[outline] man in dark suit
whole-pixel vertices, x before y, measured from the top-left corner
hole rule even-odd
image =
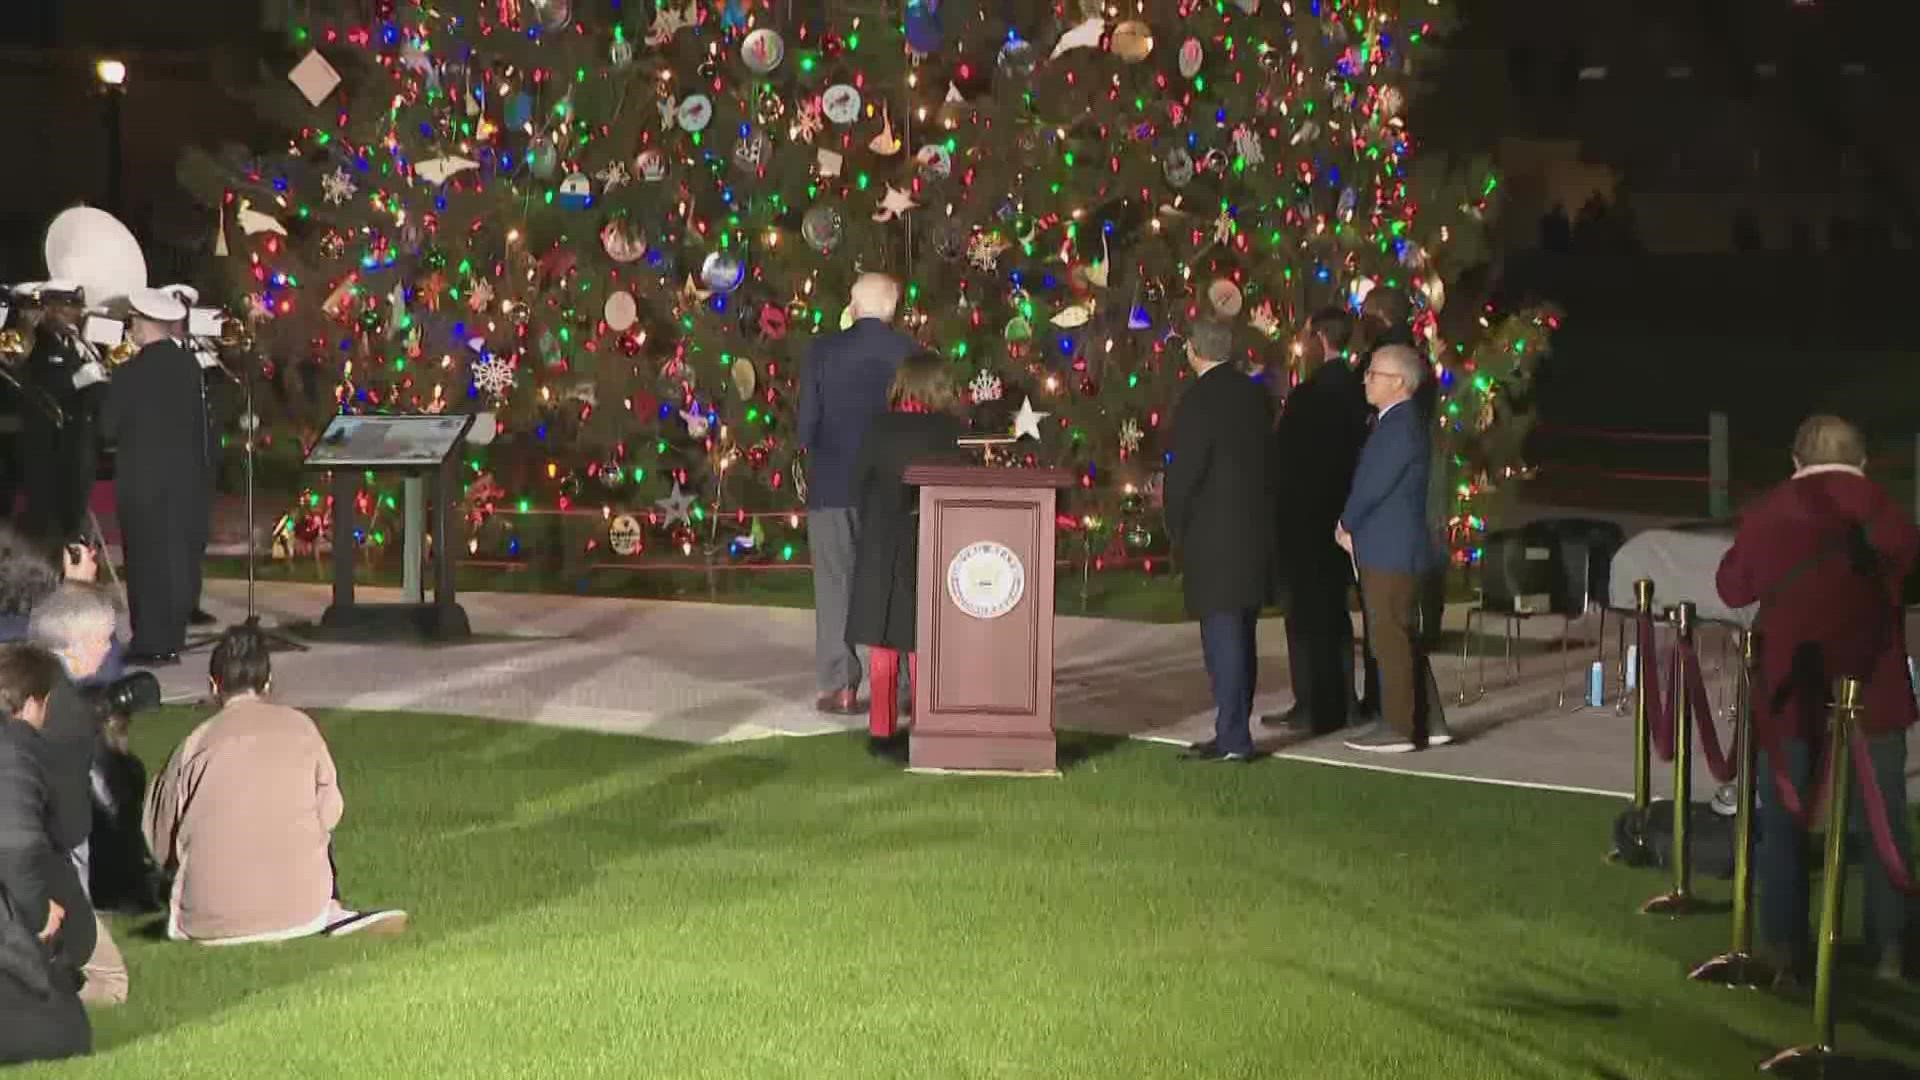
[[[1215,737],[1192,747],[1186,756],[1203,761],[1248,761],[1254,756],[1249,719],[1257,674],[1255,630],[1258,613],[1271,593],[1273,518],[1262,510],[1273,505],[1270,465],[1271,414],[1266,393],[1230,363],[1231,331],[1224,325],[1205,321],[1192,327],[1186,353],[1196,377],[1180,401],[1172,427],[1173,450],[1164,485],[1168,527],[1181,552],[1186,607],[1200,622],[1203,651],[1216,705]]]
[[[1426,365],[1412,348],[1395,345],[1375,349],[1363,375],[1366,398],[1380,413],[1361,453],[1351,490],[1335,531],[1336,542],[1353,556],[1381,683],[1382,722],[1346,741],[1347,747],[1374,752],[1404,752],[1452,741],[1434,711],[1429,731],[1420,731],[1421,698],[1427,696],[1428,674],[1418,616],[1419,584],[1436,560],[1426,514],[1431,445],[1426,422],[1411,401],[1426,376]]]
[[[1277,569],[1287,601],[1287,646],[1295,703],[1287,713],[1265,719],[1297,733],[1326,733],[1346,726],[1353,690],[1353,629],[1348,605],[1353,563],[1332,538],[1367,434],[1368,407],[1359,381],[1346,361],[1343,350],[1352,333],[1352,319],[1343,309],[1332,306],[1314,314],[1303,329],[1297,352],[1304,377],[1284,401],[1275,429],[1273,475],[1277,493]]]
[[[849,716],[860,712],[859,690],[864,674],[864,657],[846,642],[859,525],[851,476],[861,444],[873,419],[888,410],[888,393],[901,361],[918,348],[913,339],[889,326],[901,295],[898,283],[882,274],[865,274],[854,285],[849,304],[853,322],[847,330],[816,340],[810,351],[799,403],[799,441],[808,454],[808,538],[814,581],[818,710]]]

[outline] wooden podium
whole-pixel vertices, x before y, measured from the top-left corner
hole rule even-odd
[[[905,480],[920,487],[920,513],[915,708],[908,764],[915,769],[1033,773],[1056,771],[1053,677],[1055,530],[1056,489],[1072,485],[1069,471],[926,464],[908,468]]]

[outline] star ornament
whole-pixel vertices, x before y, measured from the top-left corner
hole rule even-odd
[[[656,501],[656,505],[662,512],[668,525],[678,524],[691,525],[691,515],[695,500],[694,496],[684,491],[676,481],[671,494]]]
[[[918,207],[908,191],[888,185],[876,211],[872,216],[873,221],[884,222],[893,220]]]
[[[1050,412],[1035,411],[1030,396],[1024,398],[1022,406],[1013,419],[1015,439],[1032,438],[1037,441],[1041,440],[1040,421],[1050,416]]]

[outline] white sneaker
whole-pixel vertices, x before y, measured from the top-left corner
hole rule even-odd
[[[395,936],[407,930],[409,918],[405,911],[396,908],[366,912],[343,911],[340,918],[328,925],[323,932],[326,936],[335,937],[364,933],[374,936]]]

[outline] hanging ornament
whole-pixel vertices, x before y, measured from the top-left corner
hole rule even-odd
[[[614,517],[609,524],[609,548],[618,556],[629,557],[639,554],[643,546],[643,531],[639,520],[632,515],[624,514]]]
[[[703,131],[711,121],[713,114],[713,106],[711,101],[705,94],[694,94],[679,102],[675,112],[675,121],[680,128],[691,133],[697,133]]]
[[[939,227],[934,231],[933,244],[936,255],[943,260],[951,262],[960,258],[967,253],[967,234],[959,225],[948,223]]]
[[[771,142],[764,130],[754,129],[748,136],[737,141],[733,151],[733,161],[736,166],[751,171],[756,171],[765,163],[771,153]]]
[[[1233,131],[1234,152],[1249,166],[1257,166],[1264,162],[1264,152],[1259,135],[1249,125],[1241,124]]]
[[[1257,14],[1260,9],[1261,4],[1261,0],[1233,0],[1234,4],[1243,14],[1251,16]]]
[[[1191,154],[1183,147],[1175,147],[1168,151],[1163,161],[1163,170],[1169,184],[1177,188],[1185,187],[1193,178],[1195,173],[1195,165]]]
[[[754,30],[747,35],[741,46],[741,57],[748,69],[757,75],[765,75],[779,66],[784,58],[785,50],[784,41],[778,32],[770,28],[763,27]]]
[[[1120,451],[1123,456],[1130,456],[1138,451],[1144,436],[1144,432],[1136,419],[1129,417],[1122,422],[1118,435],[1118,442]]]
[[[1280,330],[1279,320],[1270,300],[1263,300],[1251,313],[1250,322],[1255,331],[1270,339],[1276,338]]]
[[[1319,124],[1313,120],[1308,120],[1290,137],[1289,144],[1297,146],[1317,136],[1320,130]]]
[[[337,259],[345,253],[346,245],[346,237],[336,230],[329,230],[322,238],[320,248],[324,257],[328,259]]]
[[[1437,314],[1443,311],[1446,303],[1446,293],[1444,281],[1437,275],[1429,275],[1419,280],[1418,288],[1426,298],[1428,308]]]
[[[478,163],[469,159],[458,157],[439,157],[420,162],[414,166],[415,175],[435,185],[443,184],[451,177],[467,170],[478,168]]]
[[[789,330],[790,316],[784,308],[769,303],[761,305],[757,320],[757,330],[761,339],[767,341],[782,341]]]
[[[659,148],[648,148],[636,156],[635,167],[642,180],[652,183],[663,180],[667,172],[667,160],[665,155]]]
[[[1026,317],[1019,315],[1015,315],[1008,321],[1003,330],[1003,337],[1007,342],[1016,344],[1030,340],[1032,336],[1032,325]]]
[[[914,156],[919,173],[923,180],[930,181],[944,180],[952,174],[952,154],[943,143],[936,142],[923,145]]]
[[[908,190],[886,185],[884,194],[872,218],[876,222],[891,221],[901,217],[918,206],[911,196]]]
[[[591,182],[584,173],[572,172],[564,179],[559,187],[556,201],[563,209],[576,211],[588,209],[593,201]]]
[[[357,190],[357,186],[349,173],[342,167],[338,167],[322,178],[323,194],[326,202],[333,205],[340,205],[352,199]]]
[[[612,261],[622,264],[633,262],[645,254],[647,247],[645,239],[625,222],[614,220],[607,223],[601,230],[599,236],[604,251]]]
[[[1114,29],[1111,40],[1111,50],[1126,63],[1137,63],[1143,61],[1151,54],[1154,44],[1150,26],[1138,20],[1129,20],[1121,23]]]
[[[662,513],[666,522],[670,525],[676,524],[689,525],[695,500],[693,495],[685,493],[677,480],[671,494],[656,501],[656,505]]]
[[[725,294],[736,290],[745,278],[745,264],[731,252],[716,251],[708,254],[702,263],[701,278],[704,284],[715,292]]]
[[[804,240],[816,251],[822,254],[830,253],[841,241],[844,231],[844,222],[837,207],[825,204],[817,204],[808,209],[802,218],[801,231]]]
[[[1199,73],[1204,57],[1203,47],[1197,38],[1190,37],[1181,44],[1177,58],[1178,70],[1183,78],[1192,79]]]
[[[924,56],[938,51],[944,42],[944,32],[939,10],[939,0],[908,0],[905,10],[904,29],[908,46],[914,53]]]
[[[617,333],[623,332],[631,328],[637,322],[638,312],[637,302],[631,293],[624,291],[615,291],[609,295],[603,306],[603,317],[609,329]]]
[[[1091,302],[1071,305],[1056,313],[1050,320],[1055,327],[1071,329],[1086,325],[1092,318],[1094,305]]]
[[[635,48],[631,41],[622,36],[614,39],[609,48],[609,59],[611,66],[617,69],[624,69],[631,65],[635,55]]]
[[[1038,63],[1038,54],[1030,43],[1014,36],[1002,46],[998,53],[996,62],[1000,77],[1006,84],[1013,85],[1024,83],[1030,79]]]
[[[967,244],[967,258],[972,266],[981,271],[992,271],[996,269],[999,257],[1010,244],[996,231],[985,231],[974,234]]]
[[[559,154],[556,146],[546,138],[540,137],[532,153],[531,169],[534,175],[541,180],[551,179],[557,171],[559,162]]]
[[[1043,412],[1035,410],[1030,396],[1024,398],[1022,406],[1014,418],[1013,426],[1016,439],[1031,438],[1037,441],[1041,440],[1040,421],[1050,416],[1051,412]]]
[[[687,429],[689,436],[695,439],[704,439],[710,431],[711,422],[707,414],[696,409],[681,409],[678,414]]]
[[[889,157],[899,152],[903,144],[891,127],[890,114],[883,102],[883,129],[868,142],[868,148],[878,156]]]
[[[970,399],[977,405],[997,401],[1002,398],[1004,391],[1002,380],[996,374],[984,369],[977,373],[968,386]]]
[[[542,31],[551,32],[563,30],[571,23],[573,17],[572,0],[523,0],[523,21],[531,25],[537,25]]]
[[[1341,219],[1349,219],[1354,212],[1357,206],[1358,195],[1356,190],[1349,186],[1342,189],[1339,196],[1336,213]]]
[[[1243,294],[1239,287],[1229,278],[1215,278],[1208,286],[1206,292],[1208,302],[1220,316],[1230,318],[1236,316],[1241,311],[1243,303]]]
[[[862,101],[860,92],[850,84],[840,83],[828,87],[821,97],[821,108],[826,118],[836,125],[844,127],[853,123],[858,117]]]
[[[751,360],[743,357],[735,359],[731,367],[731,374],[735,390],[742,401],[752,400],[757,383],[757,372]]]
[[[811,144],[824,128],[824,117],[821,97],[811,97],[801,103],[789,128],[789,137],[795,140]]]
[[[515,381],[515,372],[511,362],[499,357],[489,356],[471,367],[471,376],[476,389],[496,401],[501,401],[511,395]]]
[[[631,180],[631,176],[624,162],[615,161],[600,170],[596,175],[601,182],[605,190],[610,192],[628,184]]]
[[[821,178],[830,178],[840,176],[844,159],[840,153],[830,150],[825,147],[818,147],[816,151],[816,171]]]
[[[1076,49],[1097,47],[1106,27],[1103,17],[1096,16],[1088,18],[1069,29],[1058,39],[1048,59],[1057,59],[1065,53]]]
[[[771,129],[785,119],[788,109],[786,100],[782,93],[770,83],[759,85],[756,93],[755,116],[761,125]]]
[[[651,47],[663,46],[682,30],[697,26],[699,18],[696,0],[689,0],[682,8],[661,7],[657,12],[645,38],[646,44]]]

